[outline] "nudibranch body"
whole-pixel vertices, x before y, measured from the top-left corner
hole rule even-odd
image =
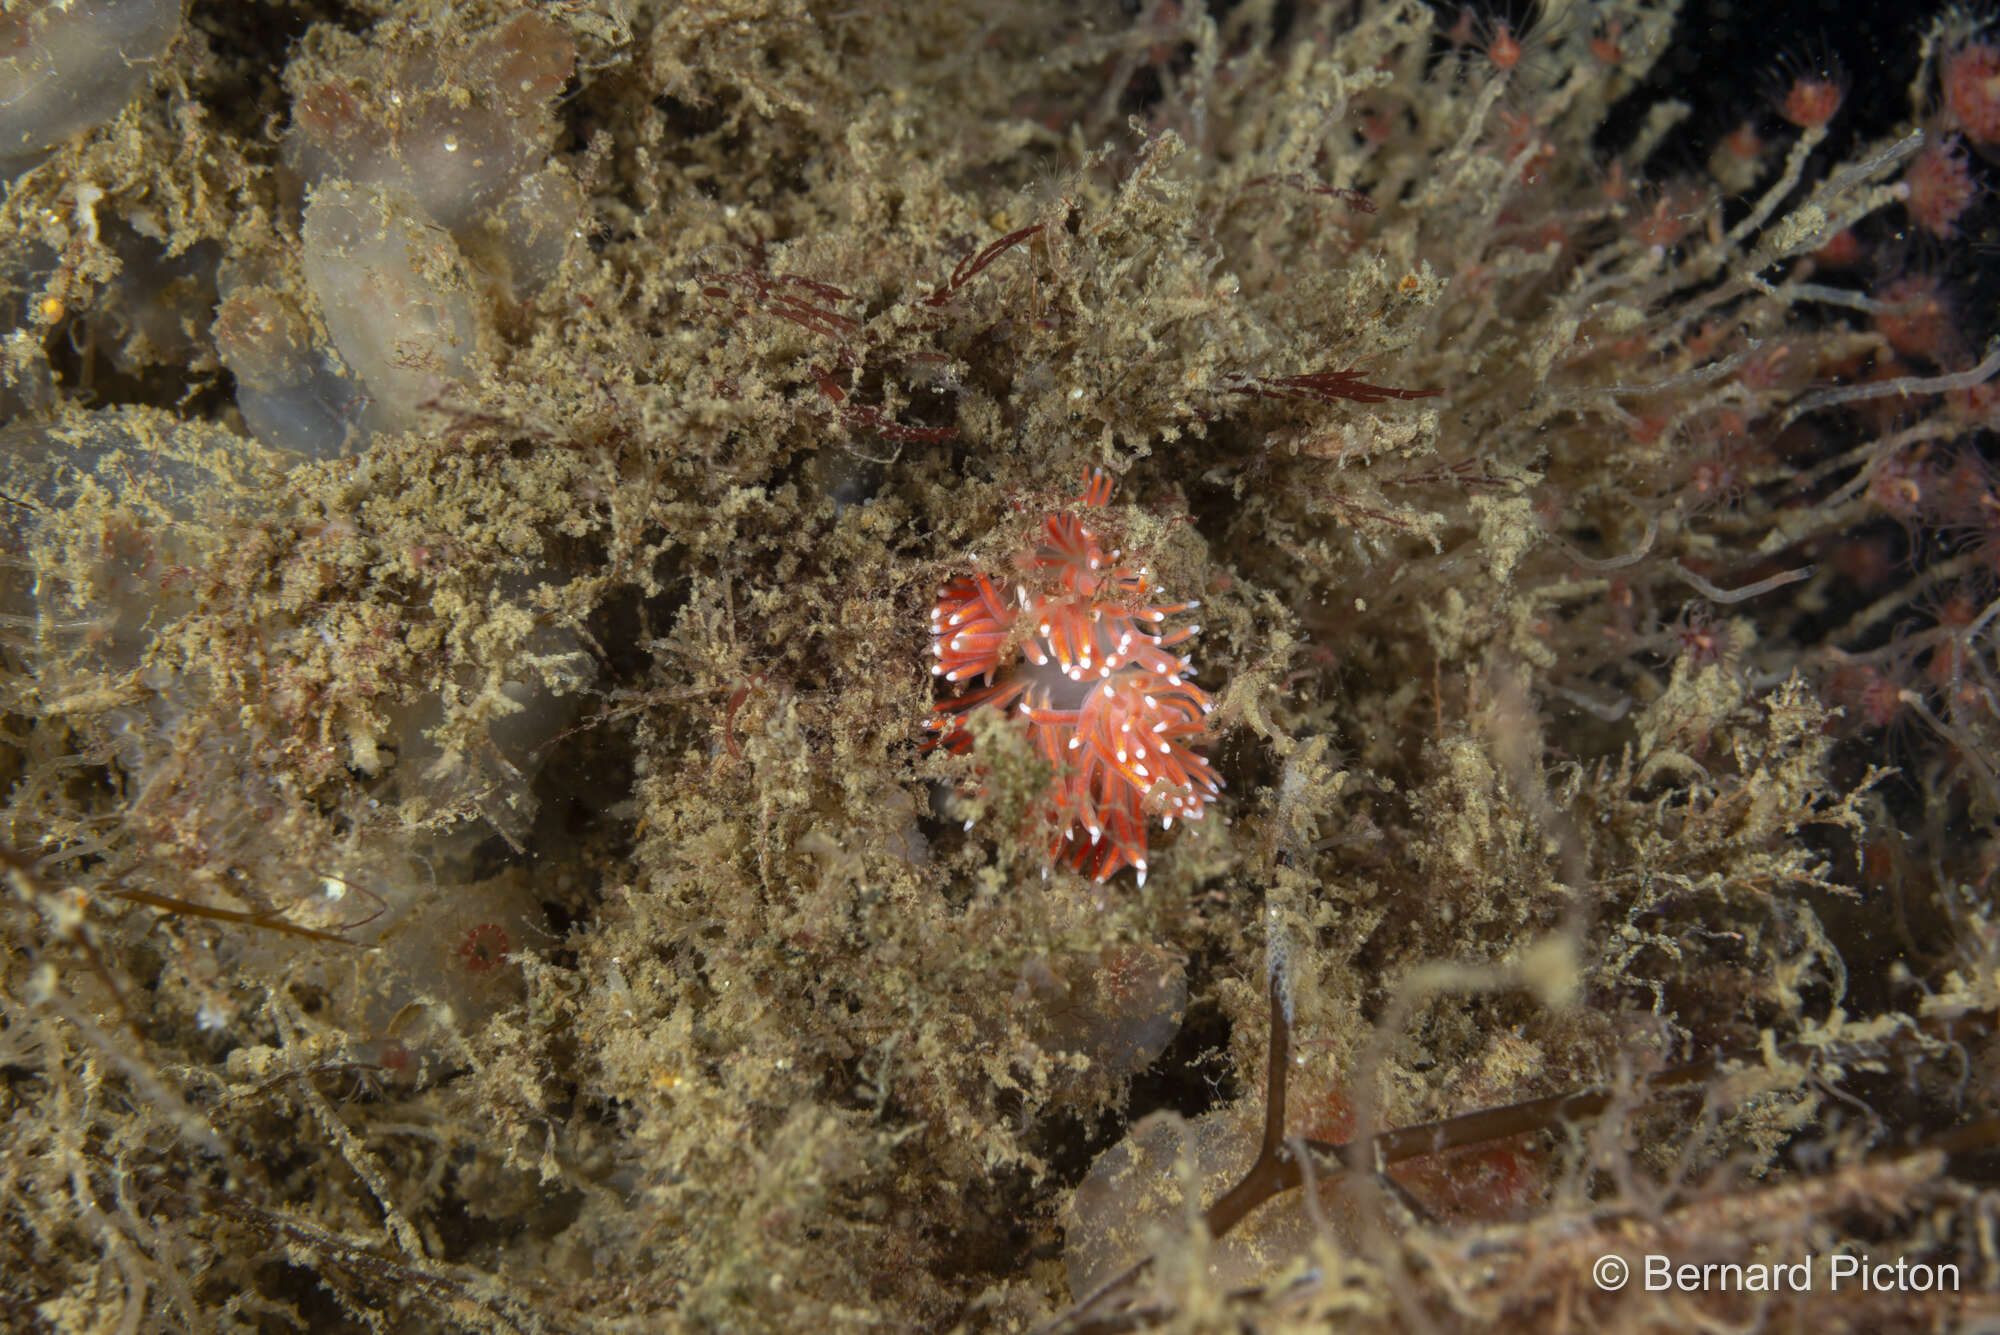
[[[938,704],[927,726],[948,750],[963,755],[973,744],[963,719],[978,707],[998,708],[1026,721],[1039,753],[1058,773],[1050,795],[1055,833],[1050,854],[1104,881],[1129,864],[1143,886],[1147,870],[1147,821],[1156,814],[1163,828],[1201,818],[1224,784],[1195,747],[1214,702],[1191,678],[1191,663],[1175,651],[1200,632],[1199,625],[1170,626],[1169,620],[1196,609],[1197,603],[1159,604],[1149,568],[1120,566],[1121,551],[1107,551],[1074,508],[1102,508],[1110,500],[1112,481],[1101,473],[1092,476],[1071,509],[1046,518],[1037,546],[1021,558],[1019,580],[977,574],[954,578],[939,589],[931,620],[933,673],[954,684],[982,678],[980,686]]]

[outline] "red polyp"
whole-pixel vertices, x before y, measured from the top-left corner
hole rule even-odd
[[[1783,119],[1802,130],[1822,130],[1834,119],[1843,104],[1850,84],[1842,63],[1831,52],[1822,50],[1792,50],[1781,57],[1767,79],[1767,86],[1774,108]]]
[[[1874,320],[1875,327],[1898,353],[1906,357],[1921,357],[1942,363],[1954,347],[1955,327],[1943,282],[1934,275],[1918,273],[1892,279],[1875,294],[1879,308]]]
[[[458,954],[465,968],[471,973],[485,973],[497,968],[506,962],[512,944],[505,929],[497,923],[485,922],[473,926],[466,932],[459,945]]]
[[[1906,207],[1911,218],[1934,236],[1949,240],[1958,233],[1958,221],[1975,199],[1978,188],[1963,146],[1955,136],[1930,142],[1912,164],[1904,177],[1909,191]]]
[[[1038,546],[1017,562],[1021,583],[980,575],[955,577],[940,588],[932,613],[933,673],[957,685],[979,676],[983,685],[937,705],[927,726],[935,735],[927,745],[965,754],[973,741],[962,720],[975,708],[997,707],[1024,721],[1039,753],[1059,773],[1046,803],[1056,831],[1049,854],[1103,881],[1130,865],[1142,884],[1147,873],[1147,821],[1199,820],[1223,784],[1193,744],[1203,737],[1211,698],[1187,678],[1191,665],[1174,651],[1200,629],[1166,624],[1197,604],[1150,604],[1153,582],[1149,570],[1119,565],[1120,551],[1106,549],[1080,516],[1066,512],[1048,517]],[[1112,484],[1098,473],[1074,504],[1094,508],[1108,503]],[[1025,613],[1028,634],[1016,636],[1013,623]]]
[[[2000,49],[1984,40],[1974,41],[1950,51],[1942,60],[1941,73],[1945,106],[1952,119],[1962,128],[1969,139],[1981,144],[2000,142]]]
[[[1804,129],[1820,128],[1830,123],[1839,109],[1844,98],[1844,88],[1828,77],[1802,77],[1793,83],[1780,103],[1780,114],[1792,124]]]

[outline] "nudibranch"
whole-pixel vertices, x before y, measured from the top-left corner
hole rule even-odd
[[[955,577],[940,588],[931,615],[933,674],[955,685],[982,679],[977,687],[938,703],[926,726],[934,735],[927,744],[964,755],[973,745],[964,720],[974,709],[996,708],[1025,721],[1039,753],[1057,773],[1049,797],[1054,832],[1050,856],[1104,881],[1129,864],[1142,886],[1147,875],[1147,822],[1198,821],[1225,785],[1196,747],[1214,703],[1191,679],[1191,663],[1178,652],[1201,628],[1169,621],[1198,608],[1197,602],[1159,603],[1150,568],[1120,565],[1121,550],[1107,550],[1077,511],[1105,507],[1113,489],[1109,477],[1096,472],[1068,508],[1045,519],[1036,546],[1017,560],[1018,579],[977,574]]]

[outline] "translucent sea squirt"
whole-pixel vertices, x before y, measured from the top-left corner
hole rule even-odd
[[[938,704],[927,726],[936,735],[930,743],[963,755],[973,744],[963,719],[973,709],[992,706],[1026,722],[1040,756],[1058,772],[1050,797],[1055,832],[1050,855],[1104,881],[1129,864],[1143,886],[1147,870],[1147,821],[1199,820],[1224,785],[1197,749],[1213,701],[1190,677],[1192,665],[1175,650],[1199,633],[1199,625],[1173,626],[1170,620],[1197,607],[1197,603],[1158,604],[1150,569],[1117,564],[1123,553],[1106,549],[1078,514],[1067,511],[1046,518],[1038,545],[1019,560],[1020,582],[978,574],[954,578],[940,588],[931,615],[933,674],[954,685],[981,677],[980,686]],[[1084,509],[1107,505],[1113,484],[1097,473],[1073,504]]]
[[[179,32],[182,19],[180,0],[67,0],[61,3],[8,4],[0,15],[0,174],[9,177],[34,164],[49,148],[114,116],[151,77],[153,66]]]

